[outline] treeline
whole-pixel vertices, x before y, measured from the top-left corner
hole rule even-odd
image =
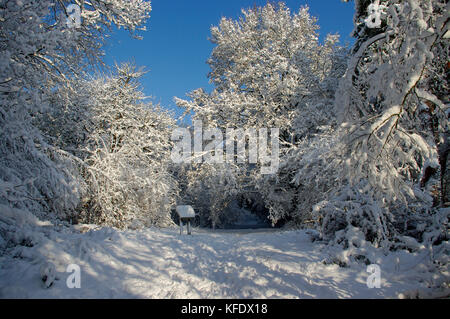
[[[175,164],[171,159],[173,144],[171,136],[177,122],[162,108],[147,102],[138,81],[144,71],[130,64],[123,64],[108,72],[94,71],[101,61],[101,49],[110,24],[129,29],[133,33],[143,26],[151,10],[149,2],[120,0],[110,1],[95,0],[81,7],[81,25],[68,27],[66,8],[72,1],[4,1],[0,3],[0,154],[0,206],[34,212],[36,216],[127,228],[171,225],[171,211],[177,203],[194,205],[202,226],[222,227],[237,217],[229,210],[231,203],[245,204],[275,224],[286,223],[320,230],[322,238],[347,245],[358,234],[375,245],[402,246],[411,239],[432,244],[447,239],[448,211],[449,176],[447,167],[449,146],[448,137],[448,19],[449,5],[443,0],[411,0],[381,1],[374,17],[367,13],[370,1],[356,1],[355,30],[356,43],[353,48],[340,47],[338,35],[329,35],[319,42],[319,26],[306,7],[294,13],[283,3],[245,10],[239,20],[223,18],[211,31],[211,40],[215,45],[208,63],[211,69],[209,79],[215,85],[211,93],[198,89],[188,94],[188,98],[175,101],[205,127],[247,129],[276,128],[280,130],[280,165],[276,174],[260,175],[260,165],[228,162],[217,164],[197,163]],[[366,21],[371,18],[380,18],[377,27]]]

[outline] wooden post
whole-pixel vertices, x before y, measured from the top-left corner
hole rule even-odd
[[[191,221],[189,219],[187,222],[187,234],[190,235],[191,235],[190,225]]]
[[[184,205],[186,206],[177,206],[176,210],[178,214],[180,223],[180,235],[182,235],[183,231],[183,222],[185,222],[187,227],[187,234],[189,235],[193,234],[191,232],[191,221],[194,220],[196,214],[195,213],[194,209],[190,206]]]

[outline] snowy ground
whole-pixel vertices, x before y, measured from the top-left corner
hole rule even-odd
[[[0,257],[0,298],[7,298],[391,298],[395,298],[407,291],[427,291],[428,284],[441,285],[449,279],[448,267],[443,273],[430,272],[428,264],[429,254],[426,249],[416,253],[398,252],[385,255],[378,251],[368,252],[372,259],[381,266],[381,289],[369,289],[366,284],[368,275],[365,263],[354,261],[343,267],[329,262],[339,256],[343,257],[346,253],[312,241],[308,231],[241,230],[211,232],[196,229],[193,236],[180,236],[177,228],[163,230],[155,229],[122,232],[107,228],[92,230],[84,233],[56,232],[46,222],[34,226],[33,247],[18,246]],[[39,274],[41,265],[45,260],[56,265],[57,279],[49,289],[44,288]],[[65,272],[68,264],[78,264],[81,269],[81,289],[68,289],[65,281],[70,274]],[[442,296],[448,295],[448,290],[438,292]],[[448,246],[439,248],[448,251]]]

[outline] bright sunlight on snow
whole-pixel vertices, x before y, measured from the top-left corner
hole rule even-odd
[[[180,236],[177,227],[163,230],[154,228],[137,231],[123,231],[86,225],[77,226],[83,233],[63,231],[57,232],[50,225],[36,222],[32,224],[24,224],[23,233],[34,245],[16,247],[10,256],[0,257],[0,298],[188,298],[362,298],[437,297],[445,295],[445,291],[427,289],[431,285],[437,285],[448,278],[448,273],[436,274],[430,253],[443,262],[448,262],[448,257],[442,254],[450,248],[446,243],[431,250],[419,249],[415,252],[404,251],[384,252],[373,248],[362,240],[351,250],[343,251],[312,240],[319,234],[312,230],[286,231],[266,229],[254,230],[232,230],[212,231],[195,229],[193,236]],[[379,289],[368,287],[367,263],[357,257],[367,255],[371,263],[381,265],[381,281]],[[69,289],[66,283],[71,273],[66,271],[69,264],[80,265],[81,277],[79,289]],[[40,267],[49,262],[56,267],[56,275],[50,288],[46,289],[40,274]],[[16,235],[21,236],[19,230]]]

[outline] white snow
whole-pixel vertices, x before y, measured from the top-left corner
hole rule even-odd
[[[195,218],[195,212],[192,206],[186,205],[181,205],[176,207],[176,210],[180,218]]]
[[[57,231],[39,226],[34,231],[44,231],[33,247],[19,246],[9,249],[0,259],[0,298],[320,298],[390,298],[419,296],[448,296],[449,271],[438,273],[430,267],[430,250],[420,250],[413,253],[402,251],[386,254],[367,246],[367,256],[381,267],[381,289],[369,289],[366,283],[369,275],[366,264],[357,261],[351,255],[351,250],[346,252],[311,240],[314,231],[249,230],[239,231],[211,231],[195,229],[192,236],[180,236],[177,228],[161,229],[154,228],[137,231],[121,231],[93,226],[83,225],[76,227],[83,232],[72,232],[64,228]],[[72,273],[65,273],[69,264],[78,264],[81,270],[81,288],[69,289],[65,282]],[[47,289],[41,278],[41,270],[51,267],[47,263],[54,264],[56,281]],[[449,245],[443,244],[432,251],[448,257]],[[429,285],[439,286],[446,282],[447,290],[439,291],[427,289]],[[337,266],[338,259],[347,263],[346,267]]]

